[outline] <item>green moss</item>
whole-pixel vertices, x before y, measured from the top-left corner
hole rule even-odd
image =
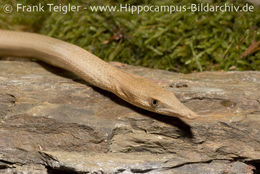
[[[247,12],[242,12],[238,13],[232,12],[216,12],[212,13],[198,12],[194,13],[190,12],[173,13],[171,14],[162,12],[158,13],[148,13],[134,14],[123,12],[117,12],[113,13],[105,12],[91,12],[86,10],[76,13],[69,13],[65,15],[57,13],[31,14],[23,14],[24,16],[13,14],[7,18],[12,20],[7,22],[1,18],[2,23],[5,22],[12,26],[25,25],[29,29],[76,44],[90,51],[106,61],[118,61],[126,63],[181,72],[185,72],[213,70],[245,70],[260,70],[260,51],[256,52],[245,57],[240,57],[242,53],[246,50],[254,40],[260,41],[260,9],[255,9],[253,13]],[[121,2],[132,4],[148,4],[147,0],[137,1],[130,0]],[[201,2],[199,1],[190,1],[186,0],[186,2],[175,2],[174,5],[181,5],[193,2]],[[87,1],[86,7],[90,4],[105,4],[102,2],[92,1]],[[173,4],[172,1],[158,1],[157,4]],[[117,5],[116,1],[107,1],[107,4]],[[26,15],[30,16],[32,20],[28,20]],[[242,2],[235,2],[238,4],[245,4]]]

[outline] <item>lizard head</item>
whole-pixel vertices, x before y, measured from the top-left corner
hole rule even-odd
[[[128,88],[124,88],[122,91],[123,97],[121,94],[121,98],[125,98],[124,99],[132,104],[147,110],[164,115],[176,117],[180,118],[193,119],[199,117],[197,114],[192,111],[178,100],[174,94],[170,91],[166,89],[147,79],[141,78],[135,78],[135,83],[133,79],[131,83],[132,84],[128,84]],[[129,85],[131,85],[131,88],[129,88]]]
[[[156,93],[148,94],[149,98],[148,96],[147,101],[145,105],[147,108],[149,110],[153,112],[159,113],[164,115],[177,117],[182,118],[190,119],[194,119],[198,117],[198,115],[192,111],[178,100],[172,92],[167,90],[163,88],[161,88],[160,92],[158,89]]]

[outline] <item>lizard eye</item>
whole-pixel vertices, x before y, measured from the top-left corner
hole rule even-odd
[[[151,104],[153,107],[157,107],[159,103],[159,101],[155,99],[152,99]]]

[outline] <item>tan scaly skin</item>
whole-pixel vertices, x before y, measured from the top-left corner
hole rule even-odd
[[[138,107],[157,113],[169,116],[192,119],[196,118],[199,116],[189,109],[178,100],[173,93],[163,88],[149,80],[136,75],[125,72],[112,66],[85,50],[77,46],[60,40],[38,34],[12,31],[0,30],[0,55],[3,56],[32,57],[64,69],[69,70],[93,85],[113,93],[124,100]]]

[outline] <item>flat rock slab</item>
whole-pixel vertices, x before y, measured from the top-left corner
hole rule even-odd
[[[150,79],[174,92],[183,103],[199,114],[201,118],[194,120],[181,120],[176,118],[159,115],[134,107],[108,92],[101,90],[86,83],[71,73],[42,63],[20,59],[6,60],[0,60],[0,173],[38,172],[42,174],[59,172],[82,173],[170,173],[194,174],[199,173],[219,174],[223,173],[250,174],[254,171],[260,172],[258,166],[260,159],[260,72],[209,72],[186,74],[181,74],[159,70],[130,66],[118,63],[110,63],[114,66]]]

